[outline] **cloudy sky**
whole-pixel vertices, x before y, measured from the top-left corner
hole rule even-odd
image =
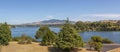
[[[71,19],[69,20],[76,21],[80,21],[78,20],[85,21],[90,21],[107,20],[120,20],[120,0],[0,0],[0,22],[8,22],[10,24],[17,24],[33,22],[45,20],[52,19],[60,19],[62,20],[67,18],[65,17],[69,17]]]

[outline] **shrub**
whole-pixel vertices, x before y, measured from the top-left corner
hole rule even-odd
[[[114,43],[112,41],[107,38],[103,38],[102,43]]]
[[[34,41],[36,40],[32,38],[31,37],[24,34],[23,35],[19,37],[15,37],[14,36],[13,41],[17,41],[19,45],[20,44],[31,44],[33,40]]]
[[[93,48],[95,49],[93,50],[99,51],[97,52],[101,52],[100,51],[102,47],[102,37],[98,36],[92,36],[88,43],[89,43],[90,49]]]
[[[9,44],[9,42],[6,37],[5,34],[0,34],[0,45],[3,45],[4,46]]]
[[[99,52],[100,52],[100,51],[102,47],[103,46],[101,42],[94,42],[95,46],[95,48],[94,46],[95,50],[97,50]]]
[[[23,34],[20,38],[20,41],[19,39],[18,44],[31,44],[32,42],[32,38],[28,36],[24,35]]]
[[[14,37],[13,36],[12,41],[19,41],[21,37]]]
[[[93,42],[102,42],[102,37],[98,36],[92,36],[91,39]]]

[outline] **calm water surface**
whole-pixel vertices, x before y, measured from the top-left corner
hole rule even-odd
[[[79,33],[82,37],[84,41],[88,41],[89,40],[91,36],[96,36],[94,35],[105,37],[103,38],[108,38],[114,42],[116,43],[120,43],[120,31],[97,31],[95,32],[81,32]],[[34,38],[34,34],[35,35],[37,30],[38,30],[39,27],[18,27],[16,28],[11,28],[12,34],[13,37],[17,36],[21,36],[24,32],[27,36],[28,35]],[[60,30],[60,28],[54,27],[50,27],[51,30],[58,33]]]

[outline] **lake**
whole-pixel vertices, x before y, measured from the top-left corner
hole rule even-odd
[[[120,43],[120,31],[96,31],[94,32],[81,32],[79,33],[82,37],[84,41],[88,41],[91,37],[92,36],[97,36],[95,35],[100,36],[106,38],[108,38],[114,42],[116,43]],[[17,27],[15,28],[11,28],[12,34],[13,37],[20,36],[24,33],[27,35],[32,37],[33,38],[35,37],[33,36],[37,33],[35,32],[40,28],[38,27]],[[50,27],[51,30],[57,33],[60,31],[60,28],[56,27]]]

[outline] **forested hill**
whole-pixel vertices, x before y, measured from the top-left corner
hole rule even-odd
[[[104,20],[104,21],[90,22],[83,22],[79,21],[75,23],[74,28],[75,26],[76,30],[81,31],[120,31],[120,20]]]
[[[45,25],[50,26],[59,26],[63,25],[66,21],[67,20],[61,20],[55,19],[52,19],[48,20],[40,21],[36,22],[28,23],[17,25],[14,26],[28,26],[26,27],[35,26],[41,26]],[[70,21],[71,24],[75,24],[75,22],[74,21]]]
[[[26,25],[51,25],[54,24],[52,25],[57,24],[63,24],[67,21],[66,20],[62,20],[54,19],[50,19],[50,20],[38,21],[38,22],[26,23]],[[74,21],[70,21],[70,23],[74,24],[75,22]]]

